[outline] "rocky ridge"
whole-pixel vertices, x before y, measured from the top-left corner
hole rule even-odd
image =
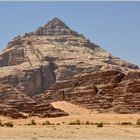
[[[139,70],[138,66],[127,62],[111,55],[111,54],[107,52],[97,45],[93,43],[82,35],[70,29],[64,22],[57,18],[54,18],[42,27],[38,28],[35,32],[27,33],[23,36],[17,36],[10,42],[8,44],[4,51],[0,55],[0,84],[5,85],[9,85],[15,87],[20,93],[29,98],[33,101],[40,104],[40,98],[45,106],[49,104],[55,100],[62,100],[59,98],[54,98],[61,93],[63,94],[60,96],[66,96],[63,100],[65,99],[73,103],[82,105],[88,108],[96,109],[100,112],[124,112],[114,108],[117,108],[123,106],[126,113],[140,112],[139,108],[140,106],[139,97],[140,93],[139,84],[140,77]],[[133,95],[134,96],[131,104],[129,101]],[[111,73],[111,77],[107,76]],[[95,90],[98,94],[99,93],[97,97]],[[42,109],[42,114],[44,111]],[[66,98],[69,96],[69,99]],[[93,87],[95,88],[93,91]]]

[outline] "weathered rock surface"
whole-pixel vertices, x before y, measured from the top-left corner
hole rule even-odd
[[[35,32],[27,33],[23,36],[17,36],[11,41],[0,55],[0,84],[12,86],[24,96],[21,100],[17,97],[17,101],[21,102],[22,106],[12,102],[12,109],[14,109],[18,116],[20,111],[25,113],[27,112],[31,115],[50,116],[55,116],[68,115],[62,111],[53,108],[50,103],[56,100],[67,100],[76,104],[79,104],[92,109],[96,109],[100,112],[118,112],[131,113],[140,112],[139,107],[140,103],[139,99],[140,93],[139,83],[140,77],[140,72],[138,66],[127,62],[111,55],[111,54],[107,52],[97,45],[91,42],[82,35],[72,30],[63,22],[59,18],[54,18],[45,25],[37,29]],[[5,102],[2,102],[0,109],[1,115],[3,111],[3,105],[7,106],[7,110],[11,111],[11,106]],[[9,101],[13,99],[12,95],[9,90],[8,93]],[[31,110],[22,109],[21,107],[27,106]],[[24,99],[28,99],[27,103]],[[28,103],[30,99],[32,103]],[[44,95],[40,93],[45,93]]]
[[[11,84],[15,86],[27,95],[32,96],[38,94],[47,89],[53,84],[57,81],[67,79],[74,76],[74,75],[101,70],[108,68],[112,68],[117,69],[121,71],[128,71],[131,69],[135,69],[139,68],[136,65],[128,63],[118,58],[114,57],[108,53],[98,46],[92,43],[84,37],[84,36],[74,32],[61,21],[59,19],[55,18],[47,24],[41,28],[41,34],[39,29],[33,33],[27,34],[23,37],[19,36],[15,37],[13,41],[9,42],[6,48],[0,56],[0,82],[3,83]],[[67,32],[64,34],[63,32]]]
[[[59,109],[55,109],[51,104],[47,103],[44,103],[46,104],[36,102],[28,96],[27,96],[21,92],[17,89],[10,85],[6,84],[0,84],[0,115],[2,115],[14,118],[27,118],[28,116],[32,116],[47,117],[56,117],[68,115],[68,114],[63,111]]]
[[[51,88],[51,89],[45,92],[44,94],[37,96],[34,97],[36,101],[40,102],[44,101],[44,103],[47,102],[51,102],[64,100],[69,102],[83,106],[90,109],[94,109],[98,111],[99,112],[110,113],[108,112],[114,113],[112,112],[121,113],[140,113],[140,80],[139,78],[135,79],[128,79],[129,74],[131,73],[125,74],[116,70],[111,69],[109,70],[105,70],[97,72],[89,73],[81,75],[76,76],[68,80],[63,81],[55,83]],[[140,75],[140,72],[137,72],[136,75]]]

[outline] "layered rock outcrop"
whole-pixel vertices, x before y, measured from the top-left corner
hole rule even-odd
[[[55,18],[35,31],[36,32],[27,33],[23,36],[17,36],[11,41],[0,55],[0,84],[5,85],[9,85],[17,89],[20,93],[34,102],[30,110],[28,113],[33,115],[38,114],[45,114],[49,116],[48,110],[54,110],[53,115],[57,116],[57,111],[49,104],[56,100],[66,100],[73,103],[82,105],[88,108],[96,109],[100,112],[106,112],[131,113],[140,112],[139,110],[140,100],[139,102],[140,88],[139,89],[140,72],[138,66],[127,62],[111,55],[100,47],[84,37],[84,36],[70,29],[64,22],[57,18]],[[13,102],[13,107],[18,112],[23,109],[15,107]],[[3,105],[9,106],[10,105],[3,102],[1,108],[3,111]],[[34,109],[38,109],[33,114],[31,113]],[[22,97],[23,104],[27,104]],[[62,115],[67,115],[63,112],[62,110]]]
[[[94,109],[98,112],[107,113],[114,113],[112,112],[121,113],[139,113],[140,111],[140,80],[139,78],[135,79],[129,78],[130,73],[126,74],[116,70],[111,69],[109,70],[105,70],[97,72],[89,73],[81,75],[76,76],[68,80],[63,81],[55,83],[51,88],[51,89],[47,91],[43,94],[35,97],[35,100],[39,102],[46,101],[51,103],[51,102],[63,100],[76,104],[80,105],[89,109]],[[140,72],[136,72],[139,76]]]
[[[17,89],[10,85],[6,84],[0,84],[0,115],[3,115],[9,117],[16,118],[14,119],[21,118],[27,118],[29,116],[49,117],[54,117],[65,116],[69,115],[67,113],[59,109],[55,109],[51,104],[47,103],[43,104],[44,103],[39,103],[35,101],[21,92]]]

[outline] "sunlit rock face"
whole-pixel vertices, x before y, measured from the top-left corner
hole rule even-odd
[[[53,94],[49,94],[50,99],[58,100],[62,98],[55,98],[65,89],[67,93],[65,94],[71,94],[68,100],[74,103],[80,104],[85,106],[85,107],[97,109],[101,112],[109,111],[116,112],[123,112],[118,109],[119,107],[124,106],[123,108],[126,108],[124,112],[139,112],[139,92],[140,94],[139,85],[139,70],[138,66],[127,62],[119,58],[114,56],[107,52],[99,46],[93,43],[88,39],[81,34],[78,33],[69,28],[64,22],[57,18],[54,18],[46,24],[33,32],[27,33],[23,36],[16,36],[13,40],[9,42],[4,50],[0,55],[0,84],[7,84],[13,86],[23,94],[32,97],[38,95],[34,98],[38,101],[41,97],[43,103],[46,97],[48,102],[53,102],[53,100],[49,100],[47,96],[48,92]],[[89,88],[91,94],[89,99],[84,98],[89,96],[87,90],[82,89],[82,85],[93,85]],[[133,101],[138,103],[132,103],[130,105],[127,99],[129,94],[131,97],[132,93],[134,93]],[[75,83],[75,77],[82,77],[77,79],[78,83]],[[112,77],[108,76],[108,73],[113,74]],[[76,95],[75,90],[79,89],[80,89]],[[77,86],[73,88],[74,84],[78,84]],[[46,92],[43,96],[39,94]],[[98,97],[95,92],[100,93]],[[109,71],[106,76],[106,70]],[[88,78],[84,78],[85,74]],[[59,86],[59,89],[55,88]],[[94,75],[92,78],[92,73]],[[132,81],[136,80],[136,82]],[[60,84],[62,81],[62,85]],[[69,90],[66,89],[68,87]],[[92,89],[94,86],[94,90]],[[123,100],[121,103],[121,99]],[[121,104],[123,101],[123,105]]]
[[[88,73],[80,75],[75,76],[67,80],[60,81],[55,83],[51,88],[51,89],[44,92],[45,93],[39,96],[35,96],[35,100],[39,102],[44,102],[44,103],[64,100],[81,106],[90,109],[94,110],[99,113],[124,113],[122,114],[129,113],[140,113],[140,78],[128,78],[130,74],[131,73],[125,74],[117,70],[111,69],[106,69],[96,72]],[[140,72],[136,72],[138,73],[136,75],[140,74]]]

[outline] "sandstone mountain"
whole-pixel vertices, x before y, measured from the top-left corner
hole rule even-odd
[[[0,112],[3,116],[3,108],[10,108],[14,109],[18,112],[29,113],[30,115],[51,116],[48,112],[49,109],[53,111],[56,117],[56,111],[59,116],[68,114],[62,111],[53,108],[50,103],[56,101],[65,100],[69,102],[83,106],[87,108],[94,109],[100,112],[134,113],[140,113],[140,71],[137,65],[132,64],[113,56],[97,45],[91,42],[82,35],[70,29],[64,22],[57,18],[54,18],[42,27],[38,28],[35,32],[27,33],[23,36],[17,36],[11,41],[0,55],[0,82],[2,89],[0,87],[1,93],[0,99],[1,103]],[[7,86],[15,90],[8,90]],[[35,112],[33,108],[37,108]],[[21,107],[26,106],[24,109]],[[38,113],[31,113],[36,112]]]

